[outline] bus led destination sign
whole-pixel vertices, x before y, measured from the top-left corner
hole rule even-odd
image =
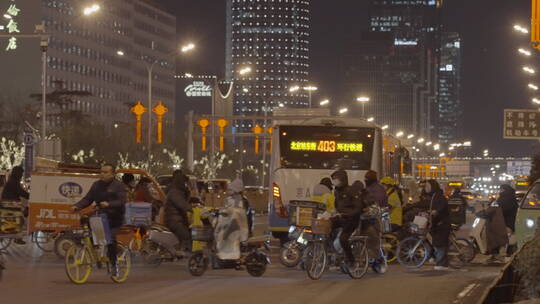
[[[339,142],[331,140],[321,140],[319,141],[292,141],[290,144],[290,151],[303,151],[326,152],[330,153],[335,152],[363,152],[363,143],[351,143]]]

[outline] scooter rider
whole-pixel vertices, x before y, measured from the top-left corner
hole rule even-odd
[[[354,256],[350,247],[349,239],[356,228],[358,227],[363,206],[359,193],[349,186],[348,180],[348,176],[345,170],[336,170],[331,176],[334,187],[335,201],[336,209],[340,216],[332,218],[332,226],[333,230],[341,227],[343,229],[339,238],[341,247],[343,248],[345,254],[346,262],[350,265],[354,264]]]
[[[100,175],[100,180],[94,182],[87,194],[77,203],[71,208],[74,212],[86,208],[94,202],[100,206],[100,213],[107,215],[111,233],[112,243],[107,246],[107,253],[112,267],[113,275],[117,275],[118,271],[116,266],[117,256],[117,250],[116,235],[119,231],[120,226],[123,224],[123,220],[125,205],[127,199],[126,188],[124,184],[115,178],[116,174],[116,169],[114,165],[106,164],[101,167]]]
[[[181,248],[191,251],[191,236],[189,228],[188,213],[192,211],[192,207],[189,203],[190,194],[187,186],[188,178],[180,170],[176,170],[173,174],[173,179],[168,189],[165,207],[165,224],[175,235],[181,244]]]

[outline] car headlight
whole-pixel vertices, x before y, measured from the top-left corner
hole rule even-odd
[[[479,224],[480,220],[480,218],[475,218],[474,223],[473,221],[472,227],[474,228]]]
[[[525,223],[528,228],[533,228],[535,225],[535,221],[531,219],[526,219]]]

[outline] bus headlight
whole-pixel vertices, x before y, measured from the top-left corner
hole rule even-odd
[[[472,227],[474,228],[479,224],[480,220],[480,218],[475,218],[474,223],[473,221]]]
[[[526,219],[525,223],[528,228],[533,228],[535,224],[535,221],[531,219]]]

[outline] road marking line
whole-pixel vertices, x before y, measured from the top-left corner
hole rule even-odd
[[[462,292],[458,294],[458,299],[464,298],[466,296],[476,287],[480,284],[473,283],[469,285],[462,291]]]

